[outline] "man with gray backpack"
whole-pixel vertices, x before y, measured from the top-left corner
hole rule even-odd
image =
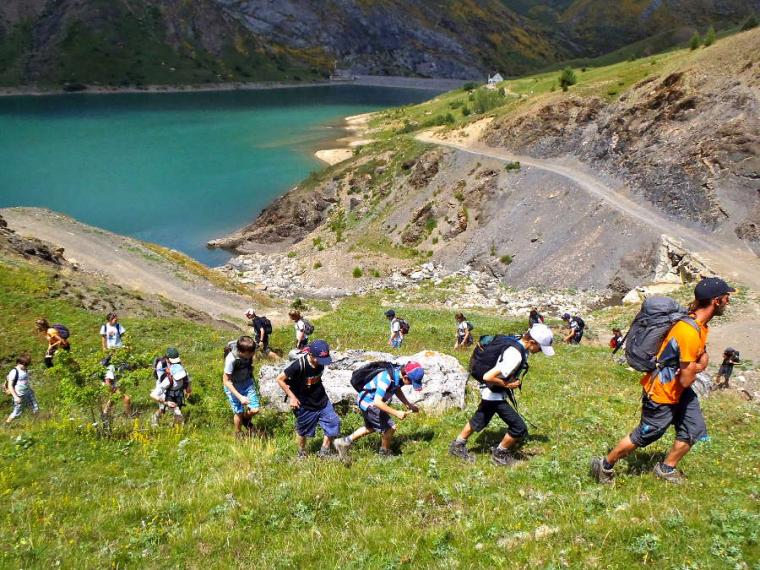
[[[695,443],[707,435],[706,427],[697,396],[691,387],[698,374],[706,369],[709,361],[706,349],[709,322],[715,317],[723,314],[735,289],[717,277],[703,278],[694,289],[694,300],[686,310],[675,301],[666,297],[652,297],[645,300],[626,337],[625,346],[626,359],[631,367],[645,373],[641,380],[643,390],[641,419],[639,425],[605,456],[591,459],[591,476],[601,483],[611,483],[614,479],[614,465],[639,447],[645,447],[661,438],[671,424],[675,427],[676,435],[674,444],[663,462],[657,463],[654,468],[654,476],[675,483],[681,483],[684,477],[675,468]]]
[[[521,386],[523,376],[528,372],[528,355],[541,351],[547,356],[554,356],[553,334],[547,325],[539,323],[533,325],[528,332],[521,336],[498,335],[494,336],[482,336],[474,349],[470,362],[470,373],[480,384],[481,402],[471,420],[465,425],[460,434],[450,445],[449,454],[469,462],[475,461],[475,457],[466,448],[467,441],[472,434],[483,430],[490,422],[494,415],[498,415],[507,425],[507,431],[498,446],[493,449],[492,460],[498,466],[508,466],[514,464],[516,459],[510,450],[529,433],[525,422],[515,408],[506,401],[509,400],[516,406],[512,390]]]

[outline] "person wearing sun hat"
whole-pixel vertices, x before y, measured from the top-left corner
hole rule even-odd
[[[333,440],[340,434],[340,419],[337,415],[322,383],[322,375],[326,366],[332,363],[329,345],[325,340],[315,340],[306,347],[304,353],[286,367],[277,378],[277,382],[287,396],[296,420],[296,440],[298,447],[297,457],[301,459],[307,457],[306,447],[307,437],[315,437],[317,427],[321,427],[324,433],[322,446],[317,455],[323,458],[331,454]]]
[[[520,440],[527,436],[528,430],[524,420],[519,414],[507,401],[510,391],[521,386],[523,376],[528,369],[528,356],[540,351],[546,356],[554,356],[553,334],[550,328],[544,324],[538,323],[531,326],[528,332],[513,341],[504,349],[493,367],[483,375],[483,381],[480,385],[481,401],[471,420],[466,424],[457,438],[450,444],[449,451],[451,455],[470,462],[474,461],[475,457],[467,451],[466,444],[472,434],[483,430],[490,422],[494,415],[498,415],[507,425],[507,431],[498,446],[493,449],[492,462],[500,466],[508,466],[517,462],[511,450]]]
[[[395,365],[388,369],[380,372],[364,386],[357,396],[357,403],[364,419],[364,425],[347,437],[335,440],[334,445],[342,460],[346,459],[349,448],[356,440],[375,432],[382,433],[379,454],[384,457],[393,456],[390,446],[396,426],[391,416],[403,421],[409,412],[395,409],[388,405],[394,394],[409,411],[416,413],[420,409],[415,405],[410,403],[401,389],[405,385],[411,385],[415,391],[422,391],[423,385],[424,369],[421,364],[415,361],[410,361],[403,365]]]
[[[184,417],[182,411],[186,398],[192,393],[191,380],[181,361],[179,351],[173,347],[169,347],[166,352],[164,357],[157,359],[155,368],[156,384],[154,389],[149,396],[158,403],[158,411],[152,416],[151,423],[153,427],[157,426],[163,414],[170,409],[173,413],[175,423],[184,423]]]
[[[601,483],[612,483],[615,475],[614,464],[638,448],[645,447],[661,438],[672,424],[675,429],[675,440],[664,461],[656,463],[653,471],[656,477],[672,483],[682,483],[684,476],[675,469],[681,459],[687,454],[695,443],[707,435],[706,426],[697,395],[691,387],[698,374],[707,368],[709,360],[706,348],[709,329],[708,324],[714,317],[723,315],[735,289],[719,277],[709,277],[701,279],[694,289],[694,301],[689,305],[688,317],[677,321],[670,329],[663,340],[657,355],[657,367],[643,376],[640,382],[643,388],[641,417],[639,425],[619,442],[606,456],[592,458],[590,468],[591,476]]]

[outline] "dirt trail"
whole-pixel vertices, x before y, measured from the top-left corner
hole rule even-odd
[[[160,295],[172,301],[189,306],[212,317],[242,326],[244,309],[256,304],[251,298],[224,290],[177,264],[158,255],[146,247],[138,240],[108,232],[79,222],[67,216],[43,209],[31,208],[0,209],[0,214],[18,234],[36,238],[64,248],[66,259],[75,261],[82,270],[99,275],[107,282],[111,282],[146,293]],[[268,311],[270,320],[284,322],[284,316]]]
[[[488,146],[478,141],[476,136],[465,136],[457,140],[452,140],[434,131],[426,131],[416,136],[419,141],[450,147],[471,154],[504,161],[518,161],[523,165],[547,171],[565,177],[617,210],[649,226],[682,242],[685,248],[704,261],[706,265],[731,283],[750,289],[747,304],[740,310],[735,309],[730,312],[731,321],[717,320],[711,331],[711,344],[717,348],[732,344],[740,346],[742,355],[760,363],[760,309],[757,296],[760,291],[760,259],[740,241],[686,227],[667,217],[652,206],[635,200],[624,188],[614,188],[598,178],[583,164],[570,158],[552,159],[541,159],[515,154],[503,149]]]

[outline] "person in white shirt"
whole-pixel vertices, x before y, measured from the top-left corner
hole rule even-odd
[[[155,373],[157,379],[155,388],[149,396],[159,404],[157,412],[152,417],[152,426],[157,426],[163,413],[170,409],[174,416],[175,423],[184,423],[184,417],[181,411],[186,398],[192,393],[191,382],[189,375],[181,362],[178,349],[172,347],[167,350],[165,356],[157,361]]]
[[[127,330],[119,323],[117,314],[112,312],[107,315],[107,322],[101,326],[100,333],[102,341],[102,350],[123,348],[123,337]]]
[[[457,339],[454,348],[459,349],[472,345],[473,341],[471,331],[473,327],[461,312],[454,315],[457,323]]]
[[[31,387],[28,368],[31,363],[31,357],[28,355],[21,355],[16,360],[16,366],[7,374],[6,391],[13,397],[13,410],[6,420],[6,423],[9,424],[21,415],[25,407],[31,408],[32,413],[36,415],[39,409],[35,394]]]
[[[396,317],[396,313],[393,309],[389,309],[384,313],[386,317],[390,322],[390,336],[388,342],[389,345],[394,348],[400,348],[402,344],[404,337],[403,331],[401,329],[401,324],[400,319]]]
[[[303,349],[309,344],[309,338],[306,332],[306,327],[304,319],[299,311],[291,311],[289,314],[290,319],[294,322],[296,345],[296,349]]]
[[[460,434],[450,445],[449,454],[467,461],[474,461],[474,457],[466,450],[466,442],[473,433],[483,431],[496,413],[507,425],[507,431],[500,443],[493,451],[492,460],[496,465],[507,466],[517,462],[510,450],[523,438],[527,436],[528,431],[524,420],[506,400],[513,389],[520,387],[522,380],[522,376],[528,367],[527,362],[529,354],[541,351],[547,356],[553,356],[553,333],[545,324],[535,324],[521,337],[512,337],[493,368],[484,374],[480,387],[481,401],[474,415],[464,427]]]

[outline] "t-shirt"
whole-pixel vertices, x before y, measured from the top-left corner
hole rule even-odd
[[[372,406],[376,396],[380,396],[384,402],[390,401],[396,392],[402,385],[401,375],[399,369],[394,368],[392,375],[385,371],[380,372],[371,380],[366,384],[364,388],[357,397],[357,404],[362,411],[366,411],[371,406]]]
[[[400,324],[399,319],[394,318],[391,322],[390,328],[393,335],[397,334],[401,335],[400,328]]]
[[[508,379],[519,367],[522,362],[522,356],[520,352],[516,347],[510,346],[501,355],[494,368],[498,369],[502,379]],[[506,392],[502,391],[492,391],[484,381],[480,386],[481,399],[489,401],[500,401],[505,399]]]
[[[305,333],[305,324],[303,319],[299,319],[295,324],[296,337],[298,341],[299,340],[309,338]]]
[[[29,376],[28,371],[21,368],[17,366],[10,370],[7,376],[7,382],[8,386],[15,386],[16,389],[24,389],[28,386],[29,380]]]
[[[119,322],[114,325],[107,323],[101,326],[100,335],[106,338],[106,348],[120,348],[123,346],[122,337],[125,334],[126,330]]]
[[[110,381],[112,385],[116,386],[116,369],[114,365],[111,364],[107,366],[104,378],[104,380]]]
[[[47,328],[46,335],[49,343],[51,343],[64,340],[60,335],[59,331],[53,327]]]
[[[458,335],[463,338],[466,334],[469,329],[468,328],[468,323],[467,321],[463,321],[460,323],[458,323],[457,328]]]
[[[303,408],[313,410],[320,410],[327,406],[329,399],[322,383],[322,377],[325,367],[319,364],[315,367],[310,364],[308,357],[304,356],[294,361],[285,368],[284,373],[287,378],[286,382],[295,396],[298,398]]]
[[[151,395],[159,399],[164,399],[169,392],[175,393],[184,390],[185,386],[185,380],[186,376],[183,376],[182,379],[177,379],[172,383],[168,376],[165,376],[156,382],[156,385]]]
[[[709,330],[707,326],[697,321],[701,332],[697,332],[688,322],[679,321],[671,329],[664,339],[657,357],[663,366],[651,373],[644,374],[640,383],[653,402],[661,404],[673,404],[678,403],[684,389],[678,380],[680,373],[680,363],[689,363],[697,361],[705,349]]]
[[[256,337],[255,341],[259,341],[261,337],[260,338],[261,333],[264,328],[264,322],[262,318],[258,316],[252,320],[251,325],[255,331]],[[268,334],[264,333],[265,340]]]
[[[252,380],[252,363],[250,369],[250,373],[247,371],[244,372],[240,367],[235,371],[234,364],[236,360],[235,351],[233,350],[225,357],[224,366],[224,373],[230,376],[231,381],[236,385],[242,385]]]

